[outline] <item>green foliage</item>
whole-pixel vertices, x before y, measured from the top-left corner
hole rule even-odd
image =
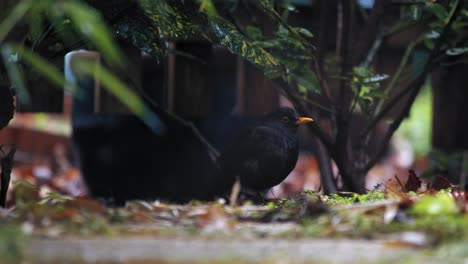
[[[156,130],[160,130],[165,129],[159,119],[143,102],[140,98],[134,91],[127,88],[125,84],[109,71],[100,65],[95,63],[94,61],[81,60],[76,63],[77,72],[97,78],[108,91],[122,102],[131,111],[138,116],[152,128]],[[100,73],[96,76],[96,72]]]
[[[226,47],[231,52],[240,56],[258,67],[268,76],[272,78],[278,76],[281,72],[282,68],[276,58],[266,51],[259,45],[250,41],[241,34],[238,31],[232,24],[219,16],[210,16],[208,23],[208,29],[216,36],[217,42]]]
[[[32,203],[36,201],[37,201],[37,194],[38,190],[37,186],[34,185],[25,180],[18,180],[14,182],[13,183],[13,188],[14,190],[16,207],[20,209],[22,209],[29,208]]]
[[[76,91],[75,86],[67,83],[62,73],[53,65],[40,56],[30,50],[20,46],[14,45],[4,45],[2,49],[2,53],[11,81],[16,84],[19,95],[25,102],[29,102],[29,96],[24,83],[24,77],[22,71],[21,65],[11,59],[11,54],[17,54],[25,62],[30,65],[54,84],[59,87],[68,87],[72,92]]]
[[[429,3],[425,5],[423,10],[434,16],[437,19],[429,24],[432,31],[426,35],[425,42],[426,46],[431,50],[434,46],[434,41],[439,38],[443,28],[454,14],[456,5],[458,4],[459,0],[451,0],[453,1]],[[464,8],[451,26],[449,33],[448,31],[449,36],[444,44],[443,48],[448,56],[453,56],[466,55],[468,47],[468,12]]]
[[[430,217],[436,215],[447,215],[454,214],[458,213],[458,208],[453,198],[450,194],[446,193],[441,193],[435,196],[428,196],[424,197],[415,204],[412,209],[412,212],[419,215]]]
[[[1,22],[0,25],[0,43],[4,43],[3,42],[8,33],[12,32],[11,31],[14,27],[26,14],[31,7],[33,3],[31,0],[27,1],[20,1],[9,13]]]
[[[308,37],[314,36],[304,28],[300,28],[284,27],[283,24],[280,24],[274,36],[269,38],[263,35],[259,28],[251,27],[247,28],[247,34],[260,46],[268,50],[281,64],[285,68],[287,81],[296,84],[300,92],[305,94],[308,92],[320,93],[320,84],[314,72],[311,68],[311,63],[314,57],[310,49],[309,45],[305,43],[302,37],[298,38],[297,32],[301,32]]]
[[[279,22],[280,26],[285,28],[293,37],[299,41],[306,47],[310,48],[314,48],[306,39],[302,37],[301,33],[306,35],[313,36],[311,33],[304,29],[305,30],[299,30],[296,28],[294,28],[288,24],[286,20],[279,14],[276,11],[272,3],[272,1],[266,0],[259,0],[257,3],[265,13]],[[289,11],[288,7],[286,7],[285,12]]]
[[[362,203],[370,202],[375,201],[380,201],[385,199],[385,196],[383,192],[377,189],[364,194],[351,193],[349,194],[340,194],[336,193],[325,196],[322,199],[325,203],[331,205],[348,204],[352,204],[357,202]]]
[[[369,67],[358,66],[353,69],[352,83],[351,87],[354,94],[354,98],[355,102],[365,114],[370,114],[374,107],[374,102],[376,98],[381,98],[384,96],[384,92],[380,88],[380,82],[388,78],[388,75],[384,74],[375,74]]]
[[[22,259],[24,258],[23,254],[23,250],[25,245],[26,238],[22,231],[20,226],[16,224],[5,223],[4,221],[0,221],[0,254],[1,258],[0,263],[22,263]]]
[[[97,11],[82,2],[81,1],[66,1],[52,2],[53,4],[47,9],[43,11],[45,12],[49,11],[48,16],[52,16],[52,18],[61,22],[69,17],[71,23],[77,31],[99,50],[106,62],[115,65],[123,65],[123,57],[120,51],[114,42],[113,34],[101,17]]]
[[[298,208],[303,205],[303,201],[304,202],[302,199],[286,198],[281,198],[279,199],[273,203],[268,204],[269,207],[272,208]]]
[[[212,0],[200,0],[200,10],[202,10],[206,12],[210,17],[217,16],[217,12]]]

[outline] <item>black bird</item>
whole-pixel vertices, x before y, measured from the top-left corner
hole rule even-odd
[[[230,182],[231,187],[237,176],[240,180],[240,183],[243,190],[254,191],[258,193],[274,186],[282,182],[294,168],[298,158],[299,146],[296,134],[298,125],[313,121],[313,119],[306,117],[299,117],[295,110],[287,107],[284,107],[268,114],[255,125],[245,130],[233,144],[223,152],[218,160],[218,164],[220,169],[220,179],[225,181],[225,189]]]

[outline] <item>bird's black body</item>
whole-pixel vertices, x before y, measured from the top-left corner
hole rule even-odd
[[[293,109],[289,108],[280,108],[280,109],[267,115],[256,125],[249,128],[244,131],[233,145],[224,152],[218,160],[222,178],[226,180],[232,182],[239,176],[242,188],[246,188],[251,190],[260,191],[270,188],[282,182],[293,169],[298,159],[299,145],[298,140],[296,135],[299,117]]]

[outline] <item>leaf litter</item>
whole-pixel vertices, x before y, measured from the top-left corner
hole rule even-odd
[[[0,210],[0,220],[4,225],[17,226],[22,234],[47,237],[80,236],[137,236],[228,238],[277,238],[292,239],[313,237],[375,239],[387,241],[389,246],[403,246],[422,247],[468,238],[468,197],[465,191],[460,190],[444,178],[437,177],[431,182],[426,182],[418,177],[414,171],[410,171],[407,184],[386,184],[385,191],[373,190],[366,194],[340,193],[326,196],[310,191],[304,191],[299,197],[274,199],[263,205],[256,205],[246,201],[236,206],[228,206],[224,200],[209,202],[193,201],[187,204],[173,204],[160,201],[128,201],[124,207],[105,206],[101,201],[85,198],[75,198],[52,192],[44,192],[35,186],[24,181],[18,181],[14,183],[15,204],[9,208]]]

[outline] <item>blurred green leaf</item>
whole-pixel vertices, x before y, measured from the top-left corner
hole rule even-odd
[[[300,34],[306,37],[312,38],[314,35],[308,30],[304,28],[295,28]]]
[[[154,112],[146,106],[139,96],[139,95],[127,87],[125,83],[120,80],[108,70],[91,60],[87,59],[82,59],[76,62],[76,71],[82,74],[85,74],[93,78],[97,78],[103,86],[107,90],[124,104],[132,112],[144,121],[155,133],[160,134],[164,133],[165,129],[166,129],[164,124]]]
[[[292,79],[303,89],[305,88],[308,91],[320,94],[320,85],[318,80],[314,72],[306,65],[302,64],[301,67],[298,67],[297,70],[293,71],[291,74]]]
[[[200,0],[200,10],[206,12],[209,16],[213,16],[217,15],[216,9],[212,1],[213,0]]]
[[[18,3],[9,14],[2,22],[0,25],[0,43],[4,43],[3,42],[8,33],[10,33],[13,28],[25,15],[31,7],[31,5],[35,2],[31,0],[23,0]]]
[[[37,203],[40,205],[49,204],[64,203],[64,202],[73,200],[73,198],[69,196],[63,195],[56,192],[48,192],[45,198],[44,198]]]
[[[23,263],[24,257],[24,249],[26,238],[24,234],[21,229],[21,226],[17,224],[10,224],[0,223],[0,249],[1,263]]]
[[[443,215],[454,214],[458,212],[458,208],[454,199],[450,194],[445,193],[441,193],[436,196],[428,196],[424,197],[413,206],[412,211],[417,214],[430,216],[439,215]]]
[[[419,5],[411,5],[410,8],[410,13],[413,20],[417,20],[421,18],[422,11],[422,7]]]
[[[28,91],[24,82],[24,76],[23,71],[20,65],[17,61],[18,54],[13,51],[9,46],[4,46],[1,51],[3,60],[6,67],[9,78],[16,90],[17,94],[20,99],[26,103],[30,103],[30,96]]]
[[[64,1],[55,4],[52,9],[52,14],[57,17],[69,17],[71,22],[77,30],[91,42],[101,53],[105,61],[113,65],[123,65],[123,56],[114,41],[114,37],[111,31],[96,10],[82,2],[76,1]]]
[[[447,50],[446,53],[447,55],[451,56],[455,56],[463,54],[468,52],[468,47],[463,47],[459,48],[452,48]]]
[[[22,209],[29,208],[34,205],[34,204],[38,199],[39,194],[38,193],[39,190],[38,187],[32,184],[25,180],[20,179],[22,180],[17,180],[13,182],[13,189],[15,190],[14,194],[15,198],[15,203],[17,208]]]
[[[249,38],[251,38],[253,40],[261,40],[263,38],[263,34],[261,30],[257,27],[248,25],[246,28],[246,32]]]
[[[444,21],[448,16],[449,13],[448,12],[442,4],[434,3],[433,4],[429,4],[429,7],[433,13],[440,21]]]
[[[277,13],[271,1],[267,0],[259,0],[256,2],[260,7],[264,13],[275,19],[298,40],[305,46],[311,48],[315,49],[315,48],[311,43],[301,36],[298,31],[289,25],[281,15]]]
[[[0,44],[4,41],[6,36],[10,33],[13,28],[25,15],[31,7],[31,6],[33,2],[32,0],[23,0],[18,3],[13,9],[8,16],[4,19],[0,25]]]
[[[64,77],[62,72],[59,71],[55,66],[32,51],[21,46],[13,45],[7,45],[3,47],[2,52],[8,54],[17,53],[21,59],[25,62],[29,64],[38,72],[46,77],[54,84],[61,88],[65,86],[69,88],[71,92],[77,91],[74,85],[67,82]],[[18,79],[14,76],[10,75],[10,77],[16,88],[19,85],[24,85],[22,78]]]

